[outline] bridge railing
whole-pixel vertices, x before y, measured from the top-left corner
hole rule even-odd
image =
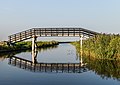
[[[83,34],[87,35],[92,36],[96,34],[96,32],[90,31],[86,30],[88,31],[81,29],[83,28],[33,28],[35,35],[42,36],[81,36],[79,35]]]
[[[88,30],[81,28],[33,28],[19,33],[14,34],[9,36],[9,42],[12,43],[20,42],[28,39],[32,38],[32,36],[35,36],[33,35],[38,36],[44,36],[42,37],[47,36],[80,36],[81,34],[89,36],[93,36],[97,34],[98,34],[98,33]]]
[[[11,43],[14,43],[26,40],[32,38],[33,33],[34,34],[32,29],[31,29],[18,33],[11,35],[7,38],[9,38],[9,42]]]

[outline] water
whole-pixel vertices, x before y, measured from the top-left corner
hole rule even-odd
[[[93,60],[89,58],[84,58],[83,56],[83,63],[84,65],[79,68],[75,67],[76,68],[70,67],[69,70],[66,68],[62,69],[58,67],[56,69],[55,65],[52,69],[48,67],[46,68],[42,67],[40,71],[40,68],[34,69],[29,65],[27,68],[27,65],[25,69],[24,65],[25,63],[23,59],[28,60],[28,62],[31,62],[32,58],[31,57],[31,52],[29,51],[26,52],[8,53],[4,54],[0,54],[0,85],[42,85],[68,85],[66,84],[73,85],[120,85],[120,62],[118,61],[107,61]],[[37,63],[45,63],[49,64],[64,63],[64,64],[68,63],[77,64],[80,62],[81,62],[80,58],[76,51],[75,47],[69,44],[60,44],[60,45],[53,47],[49,48],[39,49],[38,54],[36,60]],[[15,65],[15,60],[17,57],[22,59],[23,63],[21,65],[19,61],[17,61]],[[14,55],[16,55],[11,58],[4,58],[14,54]],[[35,64],[31,65],[34,66]],[[36,65],[37,67],[37,64]],[[61,68],[61,65],[60,66]]]

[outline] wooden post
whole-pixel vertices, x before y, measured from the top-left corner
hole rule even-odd
[[[35,63],[35,59],[37,55],[37,44],[36,46],[37,37],[35,36],[33,36],[32,41],[32,62]]]
[[[89,44],[89,59],[90,57],[90,34],[89,37],[89,42],[88,40]]]
[[[80,50],[81,56],[80,60],[81,66],[83,63],[82,56],[83,54],[82,49],[82,45],[83,35],[81,33],[80,40]]]
[[[27,35],[25,30],[24,37],[26,39],[27,39],[26,35]]]
[[[22,37],[20,32],[19,35],[19,41],[21,41]]]
[[[16,34],[14,34],[14,40],[16,43]]]
[[[36,43],[37,39],[38,38],[34,35],[32,39],[32,51],[36,51],[35,50],[37,47]]]
[[[81,51],[82,49],[82,45],[83,35],[81,35],[80,37],[80,41]]]
[[[8,40],[9,38],[7,45],[10,46],[11,46],[11,40],[12,42],[11,37],[12,36],[8,36]]]

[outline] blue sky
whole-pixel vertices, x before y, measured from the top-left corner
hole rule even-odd
[[[87,29],[99,32],[112,33],[120,33],[120,0],[0,0],[0,40],[7,40],[7,36],[14,33],[26,30],[27,29],[35,27],[80,27],[87,28]]]

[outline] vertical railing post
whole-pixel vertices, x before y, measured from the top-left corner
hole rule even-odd
[[[12,45],[11,44],[11,36],[9,36],[8,39],[9,39],[8,42],[8,46]]]
[[[51,29],[51,37],[52,35],[52,27]]]
[[[25,30],[24,37],[26,39],[27,39],[26,35],[26,31]]]
[[[14,34],[14,40],[16,43],[16,34]]]
[[[69,27],[68,29],[68,37],[69,35]]]
[[[23,40],[22,39],[21,33],[19,33],[19,41]]]
[[[41,37],[41,28],[39,28],[39,34]]]
[[[64,31],[62,27],[62,36],[64,36]]]
[[[75,36],[75,27],[73,30],[73,36]]]
[[[45,36],[47,36],[46,29],[45,27]]]

